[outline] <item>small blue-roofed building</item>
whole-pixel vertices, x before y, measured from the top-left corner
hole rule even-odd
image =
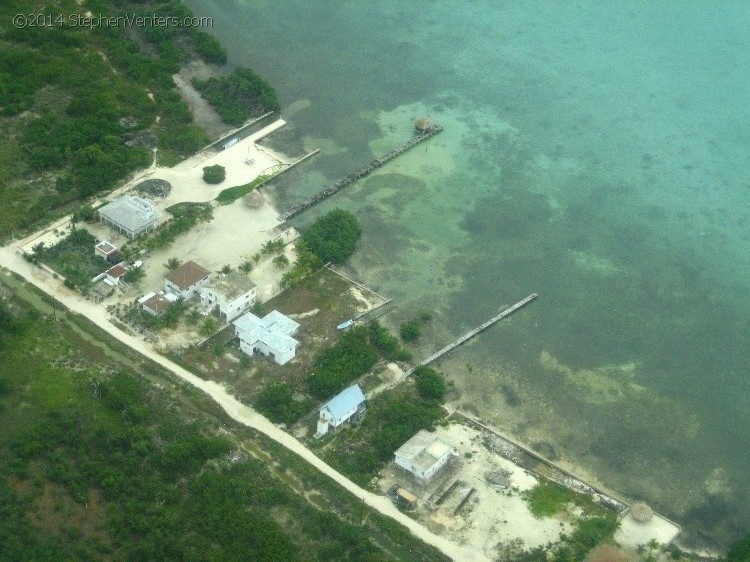
[[[294,358],[298,341],[291,337],[299,329],[299,324],[278,311],[274,310],[261,319],[255,315],[249,312],[243,315],[234,322],[236,336],[239,340],[241,350],[251,356],[257,352],[273,358],[279,365],[283,365]]]
[[[331,430],[336,430],[344,424],[352,421],[362,415],[366,408],[365,401],[365,397],[359,385],[355,384],[340,393],[320,408],[320,415],[315,436],[317,438],[324,436]]]

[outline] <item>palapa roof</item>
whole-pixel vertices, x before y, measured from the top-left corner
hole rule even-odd
[[[167,274],[165,278],[183,290],[187,289],[199,281],[210,275],[209,271],[193,261],[187,261]]]

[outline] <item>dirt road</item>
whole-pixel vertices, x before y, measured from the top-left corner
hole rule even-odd
[[[258,430],[296,454],[345,488],[373,508],[409,529],[411,533],[423,541],[434,546],[456,561],[470,560],[479,562],[487,559],[481,551],[475,548],[456,544],[431,532],[427,528],[400,512],[388,498],[374,494],[361,488],[317,457],[294,437],[281,430],[265,418],[227,393],[223,387],[213,381],[205,381],[153,351],[144,341],[124,333],[109,322],[109,318],[104,307],[86,299],[68,289],[41,269],[24,260],[14,244],[0,249],[0,265],[20,275],[43,291],[53,296],[72,311],[82,314],[111,335],[153,361],[168,369],[178,377],[211,396],[235,421]]]

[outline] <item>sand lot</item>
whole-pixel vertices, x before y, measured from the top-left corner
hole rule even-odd
[[[558,541],[561,533],[569,533],[572,528],[570,517],[565,514],[551,518],[536,519],[530,512],[526,501],[522,498],[521,493],[534,487],[539,482],[535,477],[511,462],[490,451],[482,445],[482,436],[478,430],[459,423],[452,423],[446,427],[438,427],[435,432],[439,437],[457,449],[461,467],[445,482],[462,481],[446,501],[433,510],[424,505],[430,492],[419,498],[419,505],[415,512],[417,519],[433,531],[459,544],[467,545],[476,550],[483,552],[488,559],[497,559],[503,548],[511,543],[527,549]],[[491,471],[503,471],[508,475],[509,485],[506,490],[496,490],[485,481],[486,474]],[[378,484],[385,491],[394,483],[406,484],[398,475],[398,469],[388,469]],[[475,490],[466,505],[455,515],[455,510],[471,488]]]

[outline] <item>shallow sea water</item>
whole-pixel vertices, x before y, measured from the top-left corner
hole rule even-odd
[[[336,205],[354,211],[363,223],[364,237],[350,266],[364,282],[399,302],[394,324],[428,307],[437,313],[419,350],[425,355],[533,291],[540,299],[439,363],[456,388],[455,403],[593,475],[615,491],[646,502],[685,525],[691,543],[724,543],[746,530],[750,515],[750,454],[746,453],[750,423],[750,259],[748,255],[750,194],[750,71],[743,54],[750,51],[749,12],[744,2],[581,3],[418,2],[188,1],[198,14],[214,16],[213,32],[228,46],[232,62],[251,66],[277,87],[289,125],[273,139],[274,147],[294,155],[320,146],[321,154],[278,182],[272,191],[283,209],[410,137],[413,119],[428,115],[446,130],[297,220],[302,226]]]

